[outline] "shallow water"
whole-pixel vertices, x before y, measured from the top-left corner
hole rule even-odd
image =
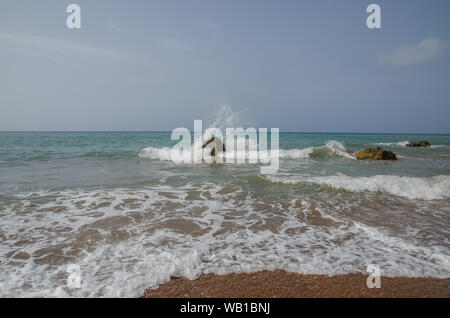
[[[201,273],[249,272],[265,269],[284,269],[298,273],[335,274],[365,271],[368,264],[379,264],[383,275],[450,277],[449,223],[450,203],[450,135],[303,134],[285,133],[280,134],[280,169],[276,175],[260,175],[260,164],[174,164],[170,159],[170,149],[176,142],[170,140],[170,133],[0,133],[0,296],[140,296],[146,288],[167,282],[171,276],[197,277]],[[355,151],[378,146],[394,151],[400,159],[394,162],[359,161],[352,158]],[[81,270],[82,285],[80,289],[69,289],[66,284],[69,264],[77,264]],[[426,149],[405,147],[406,140],[430,140],[432,147]]]

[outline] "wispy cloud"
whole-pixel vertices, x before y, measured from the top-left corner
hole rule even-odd
[[[65,40],[55,39],[16,33],[10,33],[0,32],[0,42],[8,42],[16,45],[19,47],[29,47],[36,53],[36,57],[44,54],[48,56],[53,55],[57,57],[67,56],[71,57],[75,56],[79,57],[94,58],[107,58],[111,59],[128,60],[124,56],[112,50],[102,48],[76,42]]]
[[[109,21],[107,21],[106,24],[106,26],[118,32],[122,31],[120,30],[122,29],[113,23]]]
[[[444,44],[441,40],[434,38],[427,38],[417,44],[410,46],[406,46],[398,48],[391,53],[385,54],[381,54],[379,57],[379,62],[382,64],[388,65],[396,67],[406,67],[429,63],[439,59],[442,55],[444,51]]]
[[[183,43],[181,43],[177,41],[172,41],[168,40],[163,42],[163,46],[173,49],[181,51],[192,51],[195,49],[191,46]]]

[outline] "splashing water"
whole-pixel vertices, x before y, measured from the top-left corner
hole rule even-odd
[[[239,112],[235,111],[231,108],[229,104],[224,103],[220,108],[217,114],[215,119],[208,124],[208,128],[217,128],[223,130],[227,128],[246,128],[250,127],[253,123],[253,121],[246,118],[244,112]]]

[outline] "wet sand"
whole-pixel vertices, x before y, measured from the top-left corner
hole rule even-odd
[[[170,282],[155,289],[148,289],[143,297],[154,298],[164,297],[173,298],[200,298],[207,297],[230,298],[290,298],[313,297],[431,297],[450,298],[450,279],[427,278],[381,277],[381,288],[369,289],[366,284],[368,275],[356,274],[339,275],[331,277],[323,275],[304,275],[278,270],[276,271],[265,271],[254,273],[245,273],[222,275],[209,274],[200,276],[197,280],[191,280],[184,278],[173,278]]]

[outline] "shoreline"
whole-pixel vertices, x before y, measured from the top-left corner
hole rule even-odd
[[[147,289],[142,297],[147,298],[282,298],[329,298],[380,297],[395,298],[402,297],[427,298],[431,297],[444,298],[450,298],[450,278],[435,278],[387,277],[381,276],[381,288],[368,289],[366,282],[369,274],[348,274],[333,276],[290,273],[283,270],[265,271],[251,273],[233,273],[225,275],[205,274],[192,281],[186,278],[174,278],[169,282],[154,289]]]

